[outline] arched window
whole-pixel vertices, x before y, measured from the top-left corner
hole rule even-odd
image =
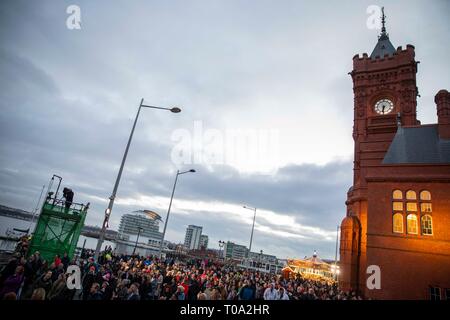
[[[423,215],[421,219],[421,226],[422,234],[425,235],[431,235],[433,234],[432,227],[432,217],[429,215]]]
[[[420,199],[422,200],[426,200],[430,201],[431,199],[431,193],[429,191],[425,190],[424,190],[420,192]]]
[[[402,199],[403,199],[403,194],[401,190],[394,190],[392,196],[392,198],[397,200]]]
[[[407,217],[407,233],[410,234],[418,234],[418,225],[417,216],[414,214],[409,214]]]
[[[410,191],[407,191],[406,195],[406,199],[409,200],[415,200],[417,199],[416,192],[412,190],[408,190]]]
[[[403,233],[403,215],[400,213],[395,213],[393,216],[393,232],[396,233]]]

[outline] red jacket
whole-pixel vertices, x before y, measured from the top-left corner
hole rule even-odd
[[[189,289],[189,285],[184,282],[180,285],[183,286],[184,290],[184,293],[187,298],[188,291]]]

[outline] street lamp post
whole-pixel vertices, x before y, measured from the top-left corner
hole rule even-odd
[[[43,185],[40,195],[37,202],[36,207],[33,212],[32,217],[30,221],[30,223],[27,234],[31,234],[31,227],[34,221],[35,216],[37,212],[39,209],[39,205],[41,201],[42,195],[45,188],[45,185]],[[36,224],[37,226],[37,223]]]
[[[263,250],[260,250],[259,263],[259,267],[262,268],[262,260]]]
[[[166,110],[170,111],[173,113],[177,113],[181,112],[181,109],[176,107],[170,108],[166,108],[144,105],[143,103],[144,99],[141,100],[134,122],[125,150],[120,167],[111,196],[109,198],[109,203],[107,208],[105,211],[105,215],[102,227],[96,249],[94,257],[95,260],[99,260],[98,259],[102,244],[104,240],[106,231],[116,195],[117,191],[120,181],[122,173],[129,149],[133,136],[137,121],[138,120],[141,108],[148,108]]]
[[[160,244],[159,253],[159,258],[160,260],[162,256],[162,252],[163,244],[164,240],[168,222],[171,208],[172,203],[175,190],[177,182],[178,176],[187,173],[193,173],[197,172],[193,169],[190,169],[190,170],[182,172],[181,173],[178,169],[176,176],[172,192],[168,210],[167,215],[164,226],[162,237]]]
[[[225,244],[225,242],[221,240],[219,240],[219,258],[223,258],[223,248]]]
[[[252,228],[250,240],[249,248],[248,252],[251,252],[252,243],[254,230],[256,214],[256,210],[258,209],[246,206],[244,206],[242,207],[250,210],[254,210],[254,215]],[[247,254],[248,256],[248,253]]]
[[[133,254],[132,254],[134,257],[135,253],[137,246],[140,234],[143,229],[144,228],[138,227],[138,232],[137,237],[133,251]]]

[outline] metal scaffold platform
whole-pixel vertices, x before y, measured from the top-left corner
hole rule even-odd
[[[83,227],[89,206],[89,204],[86,205],[72,202],[72,198],[65,197],[60,199],[57,198],[58,194],[59,184],[58,188],[53,197],[53,192],[48,192],[45,200],[42,206],[38,221],[33,234],[28,252],[29,256],[39,250],[42,257],[51,263],[56,255],[63,256],[65,252],[71,260],[72,259]],[[52,180],[56,177],[53,175]]]

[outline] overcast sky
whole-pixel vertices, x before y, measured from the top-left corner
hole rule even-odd
[[[336,227],[345,215],[346,193],[352,182],[353,141],[351,136],[353,121],[353,98],[351,77],[352,58],[355,54],[372,53],[379,30],[367,28],[368,5],[385,5],[388,32],[394,47],[413,44],[420,62],[417,81],[421,96],[418,100],[418,118],[424,123],[436,123],[434,96],[440,88],[450,89],[450,35],[449,1],[324,1],[206,1],[13,1],[0,2],[0,204],[32,211],[41,189],[55,173],[63,177],[63,185],[74,189],[76,202],[92,202],[86,223],[100,226],[140,100],[144,98],[146,104],[163,107],[179,106],[183,111],[178,114],[143,108],[135,133],[111,217],[111,228],[117,228],[122,214],[139,209],[153,209],[165,218],[176,170],[196,169],[197,173],[180,175],[168,228],[167,240],[182,242],[187,224],[201,225],[210,240],[210,247],[218,247],[218,239],[248,245],[253,213],[241,207],[246,205],[258,208],[252,249],[281,257],[304,257],[316,250],[323,258],[334,258]],[[235,150],[250,151],[234,161],[231,156],[233,147],[226,144],[227,135],[238,130],[253,137]],[[67,29],[67,6],[75,4],[81,9],[81,29]],[[222,152],[222,161],[213,161],[200,151]],[[176,162],[180,155],[191,157],[192,163]]]

